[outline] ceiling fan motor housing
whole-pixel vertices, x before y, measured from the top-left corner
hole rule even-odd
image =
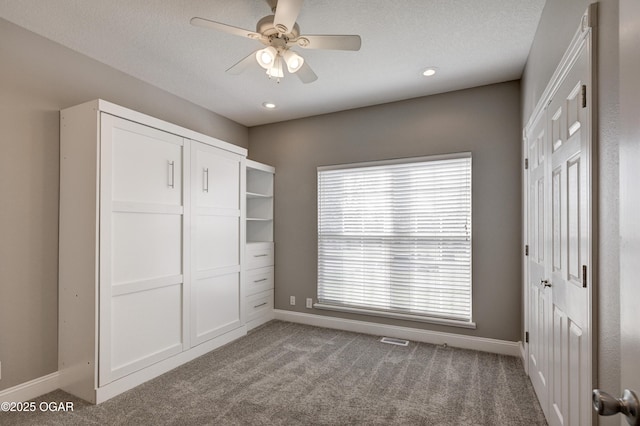
[[[299,37],[300,33],[300,29],[297,23],[296,23],[291,31],[287,32],[287,29],[283,26],[276,27],[274,24],[275,15],[269,15],[264,17],[259,20],[256,26],[256,31],[269,39],[276,38],[282,38],[286,41],[295,39]]]

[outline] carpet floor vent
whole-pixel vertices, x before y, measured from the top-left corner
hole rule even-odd
[[[394,345],[403,346],[408,346],[409,342],[410,341],[402,339],[387,337],[381,337],[380,342]]]

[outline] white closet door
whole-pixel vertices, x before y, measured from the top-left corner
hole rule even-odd
[[[241,251],[240,246],[242,230],[241,213],[241,165],[242,158],[235,154],[197,142],[192,141],[191,168],[192,219],[192,274],[191,297],[191,344],[196,345],[240,326],[241,322],[241,311],[240,307],[241,293],[240,280]]]
[[[551,332],[550,325],[551,291],[549,284],[546,280],[550,253],[550,244],[547,235],[549,230],[547,173],[548,165],[546,148],[547,142],[547,127],[546,114],[543,114],[534,127],[528,141],[529,175],[528,180],[528,238],[529,244],[528,267],[528,279],[527,288],[529,293],[528,297],[529,327],[529,357],[528,361],[529,373],[533,386],[546,416],[548,416],[550,354]]]
[[[183,288],[184,282],[182,245],[184,229],[183,176],[186,154],[184,141],[181,137],[103,113],[101,117],[100,236],[100,351],[99,386],[103,385],[177,353],[183,351]]]
[[[548,129],[549,137],[550,186],[551,228],[549,234],[551,244],[551,263],[548,274],[552,288],[551,323],[551,371],[549,419],[550,425],[583,425],[591,423],[591,384],[589,378],[591,371],[591,339],[589,299],[589,286],[591,282],[587,272],[591,270],[590,197],[591,190],[590,163],[591,128],[589,108],[585,92],[590,86],[590,68],[588,45],[583,49],[559,88],[548,108],[550,120]]]

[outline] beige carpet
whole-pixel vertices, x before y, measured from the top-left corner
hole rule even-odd
[[[373,336],[273,321],[245,337],[97,406],[89,405],[61,391],[41,396],[37,401],[74,401],[74,411],[69,413],[0,413],[0,424],[7,425],[368,425],[546,425],[543,415],[519,358],[412,342],[407,348],[381,343]]]

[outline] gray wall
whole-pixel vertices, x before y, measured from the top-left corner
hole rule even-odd
[[[45,39],[0,19],[0,192],[2,199],[0,210],[0,359],[2,366],[0,390],[57,371],[57,290],[59,145],[59,110],[98,97],[245,147],[249,146],[247,128]]]
[[[619,280],[618,137],[618,93],[619,89],[618,26],[618,0],[601,0],[598,5],[598,83],[597,96],[599,120],[597,134],[598,167],[597,202],[599,229],[597,237],[598,265],[596,288],[597,292],[594,302],[597,318],[595,335],[598,347],[597,385],[616,394],[620,386],[619,362],[620,356],[619,309]],[[547,1],[536,35],[522,80],[522,120],[526,123],[578,26],[582,15],[589,5],[589,0],[572,0],[568,1]],[[601,424],[620,425],[618,418],[603,418]]]
[[[269,125],[249,128],[249,157],[276,166],[275,193],[276,287],[275,292],[275,308],[349,318],[514,341],[519,340],[521,324],[520,254],[522,249],[520,239],[521,214],[520,199],[520,142],[521,136],[519,82],[509,82],[489,86]],[[477,330],[466,329],[308,309],[304,308],[304,298],[316,298],[317,258],[317,211],[316,166],[447,153],[471,150],[473,158],[473,318],[477,323]],[[296,296],[298,303],[294,308],[288,302],[290,294]]]

